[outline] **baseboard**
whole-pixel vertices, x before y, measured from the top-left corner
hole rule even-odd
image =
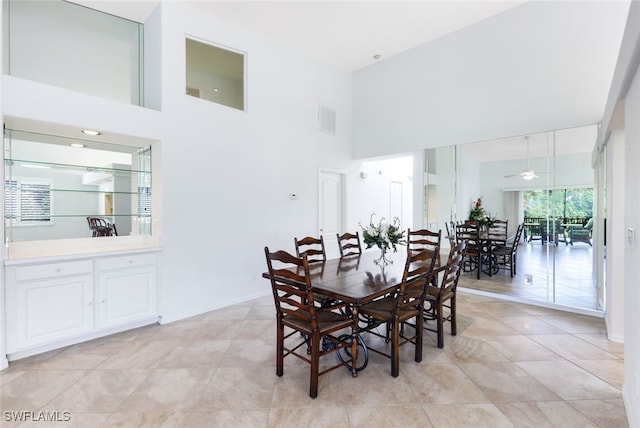
[[[628,427],[633,428],[640,427],[640,407],[637,402],[638,400],[634,403],[631,397],[631,391],[629,391],[628,385],[631,385],[631,382],[625,382],[622,389],[622,396],[626,412],[628,424]]]
[[[270,288],[265,291],[241,298],[229,300],[222,303],[199,308],[186,312],[180,312],[167,314],[163,314],[160,318],[159,323],[163,325],[193,317],[209,312],[229,306],[250,301],[255,299],[264,297],[271,294],[271,290]]]
[[[561,305],[542,301],[527,299],[496,293],[464,287],[458,287],[457,290],[467,293],[509,301],[557,310],[600,318],[604,318],[605,312],[594,310]]]
[[[7,355],[8,361],[13,361],[50,351],[100,338],[152,324],[159,322],[158,316],[153,316],[141,320],[117,327],[110,328],[97,331],[87,334],[80,335],[57,341],[47,343],[11,353]]]

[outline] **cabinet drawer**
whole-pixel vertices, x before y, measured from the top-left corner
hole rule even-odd
[[[50,263],[38,265],[22,266],[16,267],[16,281],[26,281],[47,278],[53,278],[71,275],[83,274],[88,273],[92,273],[93,269],[93,262],[90,260],[79,260],[81,261],[76,261],[56,263]]]
[[[156,264],[156,254],[137,254],[135,255],[107,258],[99,260],[100,271],[112,270],[117,269],[136,267],[152,265]]]

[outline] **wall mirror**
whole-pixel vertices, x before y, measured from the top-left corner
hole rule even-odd
[[[4,214],[6,243],[109,236],[151,236],[151,205],[152,188],[151,165],[151,147],[134,147],[5,129],[4,136],[4,157],[5,195]],[[114,229],[109,233],[91,228],[90,218],[99,218]]]
[[[466,221],[473,204],[480,198],[487,213],[494,217],[508,221],[510,235],[514,235],[518,224],[525,223],[525,237],[519,248],[517,274],[512,278],[503,272],[491,277],[482,273],[479,280],[463,281],[464,286],[525,299],[542,301],[592,310],[604,310],[603,290],[597,288],[594,280],[598,264],[595,259],[598,231],[604,221],[597,222],[598,188],[595,171],[592,165],[592,154],[598,132],[598,125],[592,125],[448,147],[429,149],[425,152],[425,224],[445,230],[445,223]],[[588,231],[584,230],[590,220],[592,225]]]

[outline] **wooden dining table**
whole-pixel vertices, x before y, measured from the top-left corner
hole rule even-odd
[[[380,255],[378,251],[366,251],[361,254],[311,263],[310,268],[311,283],[314,293],[336,300],[347,303],[351,309],[354,319],[358,319],[359,307],[367,303],[396,291],[401,283],[407,256],[407,249],[403,247],[396,252],[387,252],[387,257],[392,263],[384,264],[376,262]],[[444,268],[438,261],[435,268],[436,274]],[[357,377],[357,372],[353,368],[352,375]],[[268,271],[262,277],[269,278]]]

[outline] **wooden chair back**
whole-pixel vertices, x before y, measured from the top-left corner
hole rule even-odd
[[[477,223],[466,223],[464,224],[456,226],[456,239],[458,243],[465,242],[465,255],[474,256],[480,255],[480,250],[479,231]]]
[[[415,230],[407,229],[407,246],[410,251],[415,251],[428,250],[433,254],[437,254],[441,245],[441,241],[442,231],[435,232],[425,229]]]
[[[314,297],[311,285],[311,277],[308,260],[306,256],[299,258],[282,250],[271,253],[265,246],[265,252],[270,280],[278,319],[289,317],[309,324],[317,330],[317,320],[315,312]],[[290,268],[297,267],[295,272]]]
[[[439,247],[434,250],[426,249],[409,251],[407,256],[401,284],[397,295],[396,308],[396,313],[400,313],[416,307],[421,307],[424,300],[427,284],[431,281],[435,266],[438,261]]]
[[[467,243],[463,241],[459,243],[451,249],[448,257],[446,266],[439,285],[440,290],[440,294],[454,293],[457,286],[462,269],[462,265]]]
[[[358,255],[362,254],[362,249],[358,230],[355,234],[347,232],[341,235],[336,233],[339,246],[340,256],[343,257],[354,255]]]
[[[319,238],[308,236],[301,239],[294,238],[294,241],[297,257],[300,258],[307,255],[308,262],[312,263],[320,261],[326,261],[326,255],[324,241],[322,236]]]

